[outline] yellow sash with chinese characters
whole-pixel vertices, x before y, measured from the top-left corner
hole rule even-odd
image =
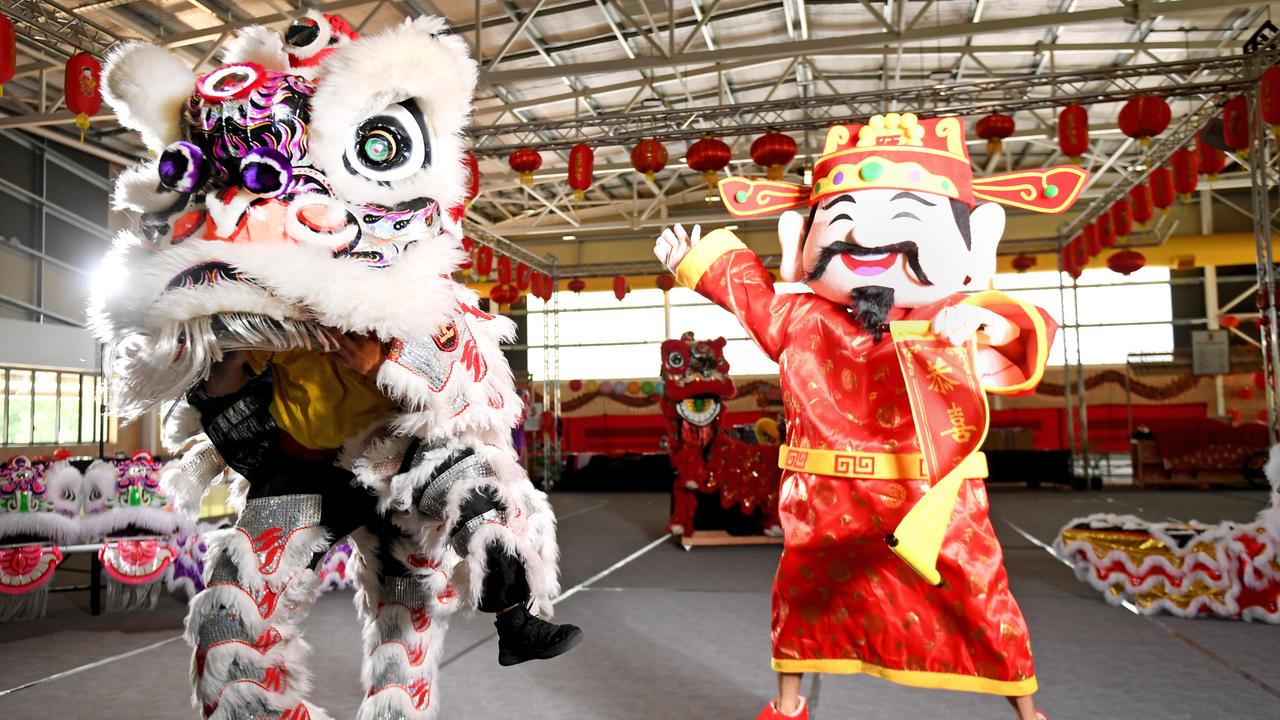
[[[886,539],[896,554],[934,586],[942,582],[936,563],[964,476],[965,461],[981,447],[988,429],[989,413],[985,392],[976,368],[974,338],[958,348],[932,334],[930,321],[901,321],[890,323],[890,330],[904,378],[919,445],[931,486]]]

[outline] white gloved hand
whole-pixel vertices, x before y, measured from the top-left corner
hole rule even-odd
[[[655,242],[654,252],[657,257],[670,272],[675,273],[679,265],[690,250],[700,239],[700,226],[695,225],[691,235],[685,231],[682,225],[678,224],[670,228],[665,229]]]

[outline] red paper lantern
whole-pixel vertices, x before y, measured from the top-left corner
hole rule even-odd
[[[1127,276],[1141,269],[1145,264],[1145,257],[1139,252],[1132,250],[1124,250],[1114,254],[1108,258],[1107,263],[1108,268],[1117,273]]]
[[[1014,258],[1010,263],[1017,273],[1024,273],[1036,265],[1036,258],[1030,255],[1020,254]]]
[[[1110,248],[1114,246],[1117,240],[1117,236],[1110,212],[1104,212],[1097,218],[1096,223],[1098,234],[1098,243],[1102,249]]]
[[[1156,208],[1166,212],[1175,202],[1175,194],[1171,170],[1167,167],[1161,166],[1152,170],[1149,176],[1152,204]]]
[[[710,191],[717,186],[719,172],[728,165],[732,157],[731,148],[724,142],[708,135],[691,145],[686,154],[686,161],[689,168],[702,174],[704,182]]]
[[[1076,280],[1080,277],[1082,270],[1082,263],[1077,260],[1078,250],[1082,243],[1081,238],[1076,238],[1063,247],[1061,260],[1062,266],[1062,270]]]
[[[631,161],[634,168],[639,172],[645,175],[646,179],[652,182],[659,171],[663,170],[668,159],[668,153],[664,145],[655,139],[649,138],[640,141],[631,151]]]
[[[1174,189],[1180,196],[1184,202],[1190,201],[1198,182],[1199,167],[1198,160],[1198,154],[1187,148],[1183,147],[1176,150],[1170,158],[1170,162],[1172,169]]]
[[[585,281],[580,278],[574,278],[568,282],[568,289],[575,293],[580,293],[585,289],[586,285]]]
[[[785,172],[785,168],[795,157],[797,150],[797,145],[794,139],[775,130],[769,132],[753,141],[750,150],[750,154],[754,162],[758,165],[766,168],[766,177],[771,180],[781,180]]]
[[[1265,72],[1260,80],[1259,91],[1259,98],[1260,108],[1263,120],[1267,123],[1273,134],[1280,134],[1280,67],[1273,66]]]
[[[593,168],[594,154],[592,148],[584,144],[579,144],[572,148],[569,155],[568,183],[578,199],[583,199],[586,191],[590,188],[593,178]]]
[[[83,51],[70,57],[65,65],[64,84],[65,103],[68,110],[76,114],[75,126],[80,129],[81,143],[89,126],[91,116],[97,114],[101,106],[100,78],[101,68],[99,61],[93,56]]]
[[[16,40],[14,27],[11,21],[7,16],[0,14],[0,97],[3,97],[3,85],[13,79],[16,69]]]
[[[473,155],[469,153],[464,155],[464,164],[467,170],[468,176],[468,183],[467,190],[464,201],[465,207],[470,208],[475,198],[478,196],[480,188],[480,174],[478,166],[478,159]]]
[[[672,275],[663,273],[657,276],[655,283],[656,287],[664,292],[668,292],[675,287],[675,280]]]
[[[1227,101],[1223,108],[1223,139],[1226,146],[1242,157],[1247,157],[1250,141],[1248,104],[1244,95],[1238,95]]]
[[[493,269],[493,263],[494,259],[493,250],[487,246],[482,246],[477,249],[475,257],[475,272],[478,277],[483,278],[487,277]]]
[[[1219,324],[1222,327],[1230,329],[1235,329],[1239,327],[1240,323],[1240,318],[1233,315],[1225,315],[1220,317]]]
[[[1261,371],[1255,371],[1251,377],[1253,385],[1259,389],[1264,389],[1266,385],[1266,381],[1265,374]]]
[[[504,255],[497,258],[497,278],[498,282],[505,285],[510,283],[512,279],[512,261],[510,257]]]
[[[530,294],[545,301],[544,290],[545,275],[538,271],[532,271],[530,278]]]
[[[1205,175],[1211,181],[1216,179],[1226,166],[1226,155],[1222,150],[1204,141],[1202,132],[1197,134],[1196,141],[1196,150],[1198,155],[1200,172]]]
[[[471,238],[463,237],[461,244],[465,257],[459,265],[459,270],[469,270],[474,266],[473,253],[475,243]]]
[[[620,301],[624,299],[629,290],[625,276],[618,275],[613,278],[613,291],[616,298]]]
[[[576,392],[581,391],[583,386],[583,382],[578,379],[574,379],[569,382],[569,386],[572,391]]]
[[[1072,258],[1076,266],[1083,268],[1088,262],[1092,254],[1084,236],[1076,238],[1069,246],[1073,249],[1073,254]],[[1086,231],[1094,225],[1086,226]]]
[[[550,276],[548,276],[544,282],[544,295],[543,299],[546,301],[550,301],[553,296],[558,290],[558,280]]]
[[[1149,186],[1145,181],[1134,186],[1130,191],[1129,196],[1131,203],[1133,221],[1143,225],[1149,223],[1154,218],[1151,191]]]
[[[1237,389],[1236,394],[1239,399],[1246,400],[1252,399],[1254,397],[1255,393],[1253,388],[1248,386],[1242,386]]]
[[[1012,117],[999,113],[992,113],[980,119],[976,125],[975,130],[978,137],[987,141],[987,155],[997,155],[1002,149],[1002,141],[1013,134],[1015,130],[1015,125]]]
[[[518,289],[522,291],[529,290],[531,283],[531,270],[525,263],[518,263],[515,269],[515,284]]]
[[[542,157],[537,151],[527,147],[522,147],[512,153],[508,161],[511,168],[520,174],[520,182],[525,185],[532,185],[533,175],[542,165]]]
[[[1171,111],[1168,104],[1163,98],[1144,94],[1139,94],[1125,103],[1119,114],[1118,123],[1122,133],[1129,137],[1137,139],[1145,146],[1150,144],[1152,137],[1164,131],[1170,123]]]
[[[1083,227],[1080,238],[1079,248],[1082,248],[1083,255],[1077,254],[1077,259],[1080,265],[1086,264],[1088,260],[1101,253],[1102,247],[1100,236],[1099,219]]]
[[[1078,164],[1089,147],[1088,124],[1088,112],[1083,106],[1072,104],[1065,107],[1059,115],[1058,130],[1059,147],[1063,155],[1067,156],[1070,162]]]
[[[1133,232],[1133,216],[1131,203],[1128,197],[1121,197],[1116,200],[1110,211],[1112,228],[1116,236],[1127,239]]]
[[[521,298],[521,293],[513,284],[496,284],[490,289],[489,298],[492,303],[495,303],[504,309],[518,302]]]
[[[1269,421],[1269,417],[1267,409],[1264,408],[1258,411],[1255,416],[1258,422],[1265,424]]]

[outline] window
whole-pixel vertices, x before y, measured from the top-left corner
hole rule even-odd
[[[1106,269],[1084,269],[1074,290],[1066,277],[1067,286],[1060,291],[1058,272],[1039,272],[996,276],[994,286],[1016,297],[1041,307],[1063,327],[1050,350],[1049,364],[1063,365],[1064,352],[1069,352],[1071,362],[1076,360],[1075,331],[1069,327],[1076,322],[1078,307],[1080,361],[1089,365],[1124,364],[1129,354],[1140,352],[1173,352],[1172,305],[1169,269],[1162,267],[1146,267],[1126,277]]]
[[[70,445],[94,443],[99,440],[100,418],[99,377],[80,373],[12,368],[0,368],[0,395],[3,399],[4,410],[0,425],[0,445]],[[114,436],[115,424],[114,420],[108,424],[109,439]]]
[[[559,293],[560,375],[562,379],[613,379],[657,377],[660,365],[659,348],[662,340],[691,330],[699,339],[727,338],[726,355],[734,375],[777,375],[778,369],[747,336],[736,317],[688,289],[677,287],[670,291],[670,322],[668,331],[664,315],[662,291],[655,289],[636,290],[619,302],[611,292]],[[1067,350],[1075,361],[1074,325],[1079,308],[1081,360],[1087,364],[1123,364],[1131,352],[1171,352],[1173,348],[1172,307],[1168,268],[1147,267],[1126,277],[1105,269],[1086,269],[1078,281],[1078,288],[1059,289],[1059,274],[1054,272],[997,275],[993,286],[1040,307],[1067,329],[1058,333],[1050,352],[1050,365],[1061,365]],[[529,366],[536,381],[541,379],[543,365],[543,302],[530,296],[528,303]],[[778,284],[781,292],[803,291],[797,286]]]
[[[676,288],[670,291],[670,325],[667,331],[662,291],[655,288],[632,291],[621,302],[610,292],[559,293],[560,378],[565,379],[613,379],[658,377],[661,365],[660,346],[663,340],[691,331],[699,338],[727,338],[726,355],[734,375],[768,375],[777,373],[777,367],[755,346],[732,314],[712,304],[691,290]],[[542,380],[544,338],[543,303],[536,298],[528,297],[529,367],[535,380]]]

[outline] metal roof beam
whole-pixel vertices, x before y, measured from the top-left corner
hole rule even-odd
[[[1043,27],[1047,25],[1066,25],[1130,19],[1132,15],[1132,8],[1127,4],[1116,7],[996,19],[931,27],[917,28],[899,33],[887,31],[805,41],[733,47],[668,57],[665,53],[626,60],[589,62],[563,67],[566,72],[582,75],[720,63],[726,61],[834,54],[851,47],[880,47],[908,43],[988,34]],[[1145,3],[1151,15],[1168,16],[1256,4],[1250,0],[1167,0],[1160,2]],[[482,83],[543,79],[557,75],[544,69],[532,68],[488,73],[481,77]]]

